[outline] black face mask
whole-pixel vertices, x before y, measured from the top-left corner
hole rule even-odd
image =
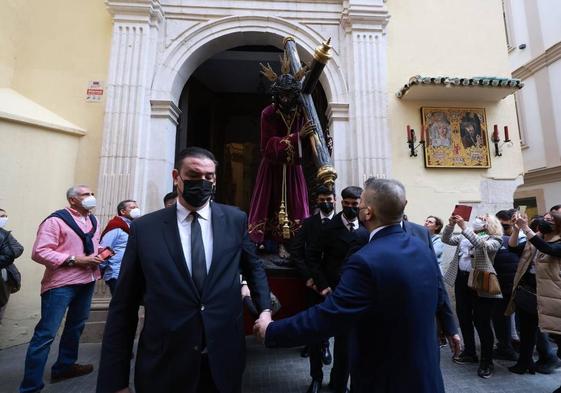
[[[552,224],[544,220],[541,220],[538,226],[540,233],[545,234],[549,234],[553,232],[554,230],[554,228]]]
[[[182,196],[185,201],[190,205],[196,208],[203,206],[211,197],[214,191],[214,183],[203,179],[199,179],[195,180],[183,180],[183,189]]]
[[[344,207],[343,208],[343,213],[348,220],[354,220],[358,215],[359,208],[357,207],[352,207],[346,206]]]
[[[318,206],[321,212],[327,215],[331,213],[333,211],[334,207],[334,203],[332,202],[322,202],[318,204]]]

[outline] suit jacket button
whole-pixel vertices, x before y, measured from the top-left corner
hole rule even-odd
[[[205,306],[203,305],[201,305],[200,310],[203,311],[205,310]]]
[[[197,345],[196,344],[193,348],[194,351],[198,351],[199,349]]]

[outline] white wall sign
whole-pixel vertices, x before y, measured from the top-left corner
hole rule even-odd
[[[101,102],[102,97],[104,92],[103,86],[101,81],[97,81],[93,80],[95,81],[90,81],[86,92],[86,102]]]

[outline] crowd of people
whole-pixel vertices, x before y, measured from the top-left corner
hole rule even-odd
[[[337,197],[332,190],[322,186],[315,190],[316,213],[304,220],[289,245],[290,259],[307,287],[309,310],[276,322],[272,320],[274,308],[265,271],[248,233],[248,217],[238,209],[213,202],[217,163],[212,153],[200,148],[188,148],[180,153],[171,177],[177,190],[164,196],[164,209],[142,216],[138,203],[133,198],[118,202],[115,215],[102,230],[92,210],[97,206],[93,191],[83,184],[67,190],[68,206],[51,214],[40,224],[31,254],[34,261],[46,266],[41,286],[41,316],[27,350],[21,393],[38,392],[44,388],[43,375],[50,348],[66,314],[56,362],[51,369],[51,383],[91,373],[95,365],[77,363],[79,340],[88,318],[95,282],[103,278],[112,295],[102,346],[97,392],[128,393],[130,367],[140,305],[144,307],[145,318],[136,356],[135,391],[140,392],[240,392],[244,365],[243,304],[251,306],[256,319],[254,332],[269,348],[306,345],[311,381],[308,392],[317,393],[323,389],[323,365],[333,362],[328,385],[333,392],[444,392],[439,347],[449,344],[455,364],[478,364],[477,374],[484,379],[493,376],[495,358],[516,362],[508,369],[515,374],[551,373],[561,365],[561,204],[530,220],[514,209],[476,216],[471,224],[453,213],[446,224],[438,216],[427,216],[423,227],[403,218],[407,200],[404,186],[396,180],[370,178],[363,187],[347,186],[341,193],[341,211],[336,213]],[[24,249],[5,227],[8,214],[0,209],[0,319],[10,293],[18,291],[20,280],[14,261]],[[446,245],[455,248],[450,263],[444,261]],[[454,289],[455,314],[445,285]],[[329,350],[329,339],[334,337],[333,356]],[[481,345],[477,353],[476,331]]]

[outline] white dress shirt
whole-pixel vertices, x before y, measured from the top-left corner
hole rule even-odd
[[[322,212],[320,210],[320,217],[322,221],[326,218],[330,220],[332,219],[335,214],[335,212],[333,209],[330,214],[326,215]]]
[[[344,214],[341,214],[341,218],[344,225],[347,229],[348,230],[350,231],[350,224],[353,224],[353,229],[356,230],[359,228],[359,221],[357,216],[353,221],[350,221],[346,218]]]
[[[386,225],[378,227],[371,231],[369,237],[369,241],[372,240],[373,236],[378,232],[385,228],[386,228],[390,226],[394,224],[389,224],[391,225]]]
[[[183,252],[189,272],[192,273],[191,248],[191,225],[193,217],[190,211],[185,208],[179,202],[176,204],[177,208],[177,222],[182,246]],[[211,265],[213,253],[213,235],[211,221],[211,211],[210,204],[208,201],[207,204],[196,212],[199,214],[199,220],[205,253],[207,274]]]
[[[472,258],[471,256],[473,252],[473,246],[471,242],[465,238],[462,238],[459,245],[460,250],[459,255],[459,270],[466,272],[471,272],[472,268]]]

